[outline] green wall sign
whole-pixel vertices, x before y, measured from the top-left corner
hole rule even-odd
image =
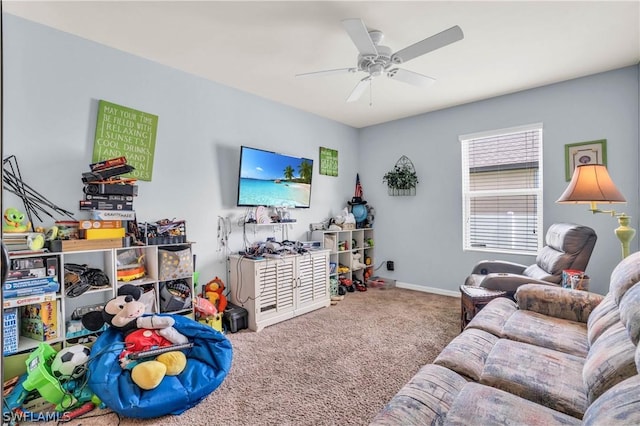
[[[323,175],[334,176],[338,176],[338,150],[333,150],[328,148],[320,147],[320,162],[319,173]]]
[[[92,163],[122,156],[126,157],[127,163],[136,169],[126,176],[146,181],[152,181],[153,164],[158,120],[158,116],[104,101],[100,99],[99,103]]]

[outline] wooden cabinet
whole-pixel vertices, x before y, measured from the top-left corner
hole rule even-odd
[[[232,303],[247,309],[249,328],[254,331],[260,331],[265,327],[308,312],[330,305],[329,282],[329,251],[321,250],[302,254],[256,260],[237,255],[229,256],[230,298]]]

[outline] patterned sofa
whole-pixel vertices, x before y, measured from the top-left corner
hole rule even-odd
[[[424,366],[392,399],[371,422],[375,425],[640,425],[640,352],[640,253],[634,253],[617,265],[611,275],[609,291],[606,296],[575,290],[537,284],[525,284],[518,289],[515,302],[507,298],[495,299],[476,315],[461,334],[451,341],[431,364]]]

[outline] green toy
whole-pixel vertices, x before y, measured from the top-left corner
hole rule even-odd
[[[25,214],[15,208],[11,207],[6,209],[4,213],[4,217],[3,232],[8,233],[20,233],[27,232],[31,227],[31,223],[23,224],[22,223],[25,219]]]
[[[34,350],[26,360],[28,378],[23,382],[23,388],[28,391],[36,389],[44,399],[56,405],[56,411],[63,411],[77,403],[76,398],[64,390],[58,380],[52,376],[50,365],[57,352],[56,350],[46,343],[40,343],[35,351]]]

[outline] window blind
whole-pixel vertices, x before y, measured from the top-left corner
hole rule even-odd
[[[542,223],[542,124],[534,125],[459,137],[462,145],[463,246],[464,250],[476,250],[525,254],[536,254],[543,244],[541,232]]]

